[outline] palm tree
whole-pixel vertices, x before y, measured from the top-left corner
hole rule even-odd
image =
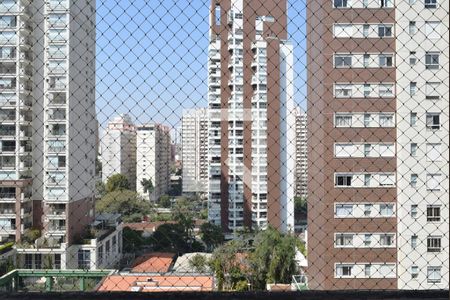
[[[149,193],[149,200],[151,200],[151,194],[153,193],[154,189],[154,187],[151,179],[148,179],[144,178],[141,182],[142,187],[143,185],[144,193]]]

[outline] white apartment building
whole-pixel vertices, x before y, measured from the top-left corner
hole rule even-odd
[[[145,125],[140,125],[136,127],[137,138],[136,163],[136,189],[139,194],[151,201],[157,201],[161,195],[167,194],[169,190],[170,180],[171,154],[171,144],[170,127],[160,124],[150,123]],[[154,189],[150,195],[145,189],[142,183],[144,179],[151,180]]]
[[[109,177],[115,174],[121,174],[127,177],[130,185],[130,190],[135,190],[136,186],[136,133],[134,125],[129,115],[124,114],[115,118],[107,124],[102,140],[102,179],[105,184]]]
[[[297,107],[295,113],[296,111],[296,137],[295,141],[296,147],[296,151],[295,156],[296,160],[295,183],[295,195],[298,197],[307,198],[307,186],[308,182],[307,165],[308,164],[307,157],[307,116],[305,112],[299,107]]]
[[[396,54],[395,58],[397,82],[396,86],[397,96],[396,124],[397,128],[397,172],[398,282],[398,289],[447,289],[449,284],[449,128],[449,1],[424,0],[411,2],[396,1]]]
[[[23,234],[32,227],[41,229],[41,236],[35,243],[20,249],[17,261],[25,261],[25,256],[32,255],[38,262],[46,252],[54,266],[65,268],[68,264],[61,264],[61,257],[66,255],[66,250],[94,219],[94,184],[96,149],[95,86],[95,1],[83,2],[68,0],[5,0],[0,2],[0,191],[0,240],[23,242]]]
[[[208,111],[204,108],[192,109],[184,111],[182,118],[181,138],[182,154],[182,189],[183,193],[202,193],[207,192],[208,174]]]
[[[209,57],[208,64],[209,78],[208,82],[209,120],[209,156],[208,217],[211,222],[221,225],[225,232],[232,233],[243,228],[266,228],[269,224],[282,231],[292,230],[294,225],[293,207],[295,171],[289,170],[289,166],[295,166],[295,143],[289,143],[295,139],[295,121],[293,97],[293,46],[287,39],[287,1],[261,1],[260,4],[248,5],[245,0],[235,0],[219,1],[213,0],[211,5]],[[243,32],[252,28],[251,32]]]

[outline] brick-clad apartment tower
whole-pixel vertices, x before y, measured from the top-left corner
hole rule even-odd
[[[209,59],[208,63],[209,77],[209,157],[210,163],[208,192],[209,196],[209,220],[221,225],[224,231],[231,233],[241,228],[266,228],[269,224],[283,231],[293,229],[294,218],[293,213],[295,150],[295,143],[288,143],[295,140],[295,120],[293,100],[293,47],[287,40],[287,0],[268,1],[254,0],[235,0],[219,1],[213,0],[211,6]]]
[[[308,131],[309,135],[308,236],[308,277],[310,289],[436,289],[448,287],[448,211],[448,119],[449,115],[448,30],[448,1],[395,1],[390,0],[370,1],[323,0],[308,2],[307,16],[308,30]]]

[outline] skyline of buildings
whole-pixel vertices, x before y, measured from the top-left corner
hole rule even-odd
[[[311,1],[307,12],[308,60],[308,158],[309,162],[308,207],[308,276],[310,289],[439,289],[448,285],[449,262],[448,149],[449,129],[448,124],[449,90],[442,80],[449,78],[448,51],[449,35],[443,24],[448,24],[448,2],[422,1],[397,2],[396,8],[393,1]],[[359,12],[355,19],[348,19],[349,12]]]
[[[235,0],[211,0],[208,57],[208,107],[185,111],[181,124],[182,195],[201,192],[208,195],[208,220],[222,227],[228,239],[246,228],[258,230],[272,226],[285,233],[294,232],[294,196],[308,198],[308,226],[307,241],[309,265],[307,272],[311,289],[434,289],[448,286],[449,227],[448,188],[449,89],[443,80],[449,77],[448,64],[448,0],[438,5],[435,1],[399,3],[395,8],[393,1],[312,1],[307,11],[308,107],[306,112],[294,105],[294,49],[288,38],[287,1]],[[100,140],[95,110],[95,6],[87,2],[81,6],[74,0],[8,1],[0,2],[0,243],[14,242],[14,260],[20,268],[97,269],[110,267],[120,260],[122,251],[122,227],[120,214],[95,215],[95,170],[98,148],[101,144],[102,182],[118,172],[128,178],[131,188],[153,203],[169,192],[177,148],[171,139],[171,126],[151,122],[136,126],[128,114],[112,118]],[[348,20],[348,10],[360,12],[356,19]],[[31,242],[25,239],[36,231],[41,235]],[[152,194],[147,191],[146,180],[152,180]],[[179,182],[178,174],[172,178],[172,187]]]

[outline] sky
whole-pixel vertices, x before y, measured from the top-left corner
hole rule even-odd
[[[108,120],[119,114],[128,113],[137,124],[153,121],[167,124],[176,130],[181,124],[180,119],[184,108],[207,107],[207,60],[210,1],[135,0],[97,0],[96,94],[97,112],[99,123],[103,128]],[[302,107],[306,107],[305,68],[306,55],[305,24],[305,0],[288,0],[288,32],[290,41],[294,44],[295,78],[295,101]]]

